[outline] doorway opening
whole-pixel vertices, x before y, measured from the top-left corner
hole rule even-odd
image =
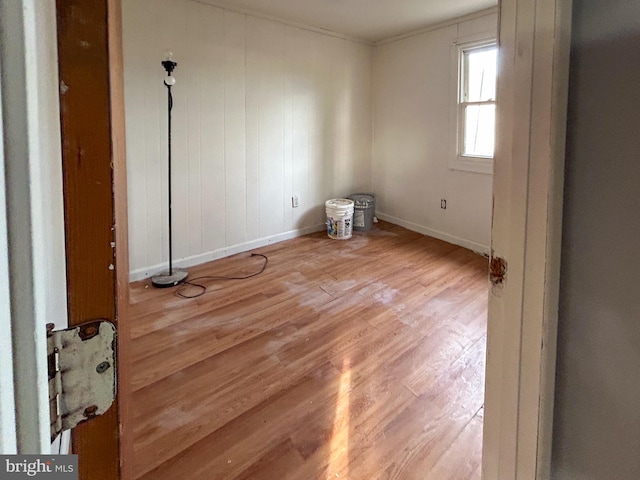
[[[131,274],[132,286],[133,401],[136,458],[146,459],[134,465],[134,478],[155,478],[194,463],[239,478],[279,468],[291,475],[363,475],[372,464],[360,464],[372,451],[395,476],[429,469],[441,475],[464,456],[469,479],[480,475],[484,360],[486,344],[487,259],[490,244],[492,164],[489,154],[459,156],[458,110],[489,110],[487,69],[480,68],[480,98],[464,98],[483,105],[461,105],[459,46],[496,39],[496,9],[451,20],[405,37],[365,42],[221,7],[184,0],[146,20],[144,2],[124,6],[125,104],[127,112]],[[158,63],[168,48],[176,61],[173,116],[174,204],[174,256],[191,275],[244,276],[258,268],[248,251],[266,254],[270,262],[264,274],[240,283],[211,282],[205,295],[189,301],[147,287],[145,280],[163,267],[166,260],[163,151],[162,72]],[[375,230],[342,243],[325,238],[323,203],[330,198],[373,189],[379,196]],[[170,16],[175,26],[171,35],[160,28]]]

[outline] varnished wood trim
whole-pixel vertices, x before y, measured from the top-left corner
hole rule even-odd
[[[126,480],[132,478],[131,468],[133,455],[133,434],[127,421],[130,417],[131,405],[131,355],[129,312],[129,264],[128,241],[127,192],[124,91],[124,79],[122,33],[122,0],[108,0],[108,39],[111,128],[115,231],[116,280],[116,293],[118,329],[118,392],[120,431],[120,458],[121,478]]]
[[[109,67],[110,58],[107,1],[75,0],[57,0],[58,57],[59,65],[64,197],[69,325],[76,325],[89,320],[102,318],[116,322],[116,263],[112,244],[116,239],[113,228],[116,207],[113,201],[113,174],[112,161],[114,157],[112,137],[111,96],[112,79]],[[90,422],[78,426],[72,434],[72,450],[79,455],[79,476],[81,480],[115,480],[119,478],[119,448],[118,401],[108,411]]]

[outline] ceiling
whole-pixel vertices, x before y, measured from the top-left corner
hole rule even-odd
[[[321,28],[352,37],[374,42],[454,18],[498,5],[496,0],[228,0],[224,1],[210,0],[199,0],[204,2],[242,11],[246,13],[253,13],[282,19],[291,22]]]

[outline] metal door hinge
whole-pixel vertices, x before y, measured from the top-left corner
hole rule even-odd
[[[63,431],[71,429],[75,426],[105,413],[113,403],[116,395],[116,327],[108,320],[97,320],[64,330],[54,331],[52,323],[47,326],[48,365],[51,437],[52,441]]]

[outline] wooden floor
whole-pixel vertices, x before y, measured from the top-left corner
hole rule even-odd
[[[147,480],[278,479],[304,480],[336,478],[358,480],[391,479],[480,479],[487,294],[487,260],[470,251],[382,222],[371,232],[343,241],[331,240],[322,232],[255,250],[269,257],[265,273],[247,280],[208,282],[209,288],[204,296],[189,300],[177,297],[174,289],[156,290],[141,282],[131,285],[133,323],[135,466],[136,478]],[[264,260],[245,253],[190,269],[191,278],[204,274],[238,276],[256,271]]]

